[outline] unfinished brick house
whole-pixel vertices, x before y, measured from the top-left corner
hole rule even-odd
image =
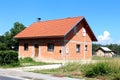
[[[67,18],[54,20],[42,21],[36,22],[31,25],[25,29],[15,36],[15,38],[19,39],[19,57],[23,58],[25,57],[29,57],[42,59],[51,60],[87,60],[91,60],[92,54],[92,41],[97,41],[97,40],[94,34],[91,29],[86,20],[83,16],[78,16],[80,17]]]

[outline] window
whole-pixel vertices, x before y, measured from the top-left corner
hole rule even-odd
[[[78,33],[77,32],[77,27],[74,27],[74,34]]]
[[[87,51],[88,50],[88,46],[86,44],[85,46],[85,51]]]
[[[28,44],[24,44],[24,50],[27,51],[28,49]]]
[[[80,45],[76,45],[76,53],[79,53],[80,51]]]
[[[47,45],[48,51],[49,51],[53,52],[54,50],[54,44],[51,43]]]

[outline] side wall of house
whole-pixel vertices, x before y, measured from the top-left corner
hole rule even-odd
[[[81,22],[77,27],[76,30],[77,28],[77,32],[75,35],[74,30],[74,29],[71,31],[70,32],[66,37],[65,39],[66,45],[65,46],[66,50],[68,50],[66,54],[66,59],[70,59],[73,60],[71,59],[75,60],[74,59],[78,60],[82,60],[86,59],[87,60],[91,60],[92,54],[92,41],[89,34],[89,31],[86,30],[86,36],[84,36],[82,35],[82,31],[84,27]],[[76,46],[79,45],[80,45],[80,52],[76,52]]]
[[[23,57],[29,57],[43,59],[49,59],[47,60],[52,59],[59,59],[57,60],[62,59],[63,59],[62,53],[62,49],[63,39],[59,38],[56,39],[50,38],[46,39],[30,39],[32,40],[28,39],[27,40],[25,39],[18,41],[20,42],[19,47],[19,57],[25,58]],[[54,51],[48,51],[48,44],[54,44]],[[38,54],[37,52],[38,56],[35,56],[35,44],[39,45],[38,46]],[[28,44],[28,50],[24,50],[24,44]]]
[[[32,56],[33,48],[32,42],[29,40],[20,40],[19,43],[19,57],[22,58],[27,57],[31,57]],[[28,44],[28,50],[24,50],[24,44]]]
[[[62,50],[63,39],[58,38],[60,39],[56,39],[50,38],[52,39],[44,39],[43,38],[44,42],[40,43],[40,47],[39,51],[40,49],[40,53],[39,57],[42,59],[47,59],[50,60],[48,59],[52,60],[51,59],[55,60],[53,59],[60,60],[62,59],[62,53],[61,48]],[[54,44],[54,50],[52,51],[48,51],[48,44]]]
[[[96,53],[97,56],[105,56],[104,52],[103,51],[99,49]]]
[[[112,57],[112,53],[110,52],[103,52],[100,48],[96,53],[97,56],[106,57]]]

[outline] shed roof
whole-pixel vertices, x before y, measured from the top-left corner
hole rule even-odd
[[[101,47],[99,48],[105,51],[110,52],[113,51],[107,47]]]

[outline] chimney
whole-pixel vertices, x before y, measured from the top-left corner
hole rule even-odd
[[[40,22],[41,20],[41,18],[37,18],[37,21]]]

